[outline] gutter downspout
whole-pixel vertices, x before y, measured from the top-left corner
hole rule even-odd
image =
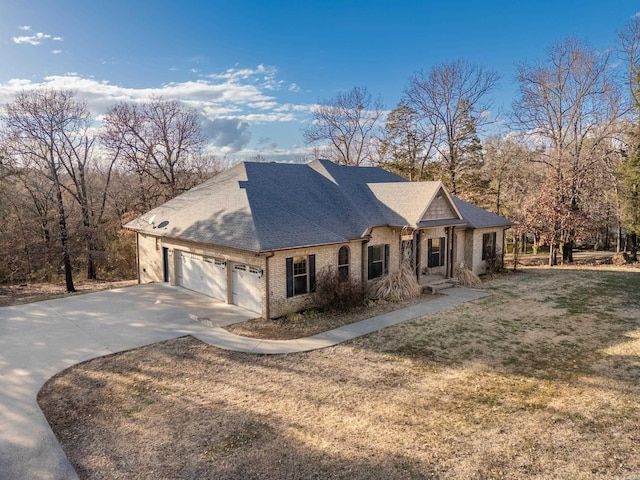
[[[136,232],[136,256],[137,276],[138,284],[141,284],[140,263],[139,244],[139,232]]]

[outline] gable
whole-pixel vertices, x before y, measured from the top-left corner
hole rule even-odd
[[[419,222],[448,219],[458,219],[460,218],[454,207],[441,188],[428,206],[421,218]]]

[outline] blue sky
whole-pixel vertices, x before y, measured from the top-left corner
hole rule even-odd
[[[605,0],[408,1],[258,1],[66,0],[0,0],[0,104],[9,101],[20,89],[45,86],[77,89],[97,117],[115,101],[142,101],[152,94],[181,100],[200,111],[215,154],[235,160],[261,155],[272,160],[300,157],[306,152],[301,130],[310,119],[309,111],[316,102],[357,85],[366,86],[373,95],[381,95],[387,110],[395,107],[411,73],[460,57],[501,74],[503,79],[494,94],[496,109],[508,110],[516,90],[515,64],[544,58],[545,47],[568,36],[578,36],[601,50],[614,46],[617,31],[640,10],[640,2],[629,0]]]

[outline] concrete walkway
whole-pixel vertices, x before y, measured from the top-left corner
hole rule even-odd
[[[191,334],[202,341],[224,349],[260,354],[294,353],[328,347],[383,328],[485,296],[484,292],[460,288],[445,290],[446,295],[423,304],[419,304],[303,339],[278,341],[252,339],[232,334],[220,327],[255,317],[255,313],[221,303],[204,296],[164,284],[149,284],[10,307],[0,308],[0,480],[72,480],[78,478],[35,401],[38,391],[49,378],[72,365],[93,358]]]

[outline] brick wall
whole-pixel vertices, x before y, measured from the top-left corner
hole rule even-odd
[[[488,228],[471,230],[468,237],[471,237],[472,247],[468,251],[472,251],[473,259],[472,266],[467,265],[472,271],[478,275],[486,273],[487,269],[487,262],[482,259],[483,234],[488,233],[496,232],[496,255],[502,255],[503,251],[503,239],[504,241],[503,229],[493,227],[495,228]]]
[[[315,255],[316,272],[320,272],[321,270],[330,266],[337,270],[338,260],[338,251],[343,246],[349,247],[350,255],[350,267],[349,271],[350,277],[354,282],[361,283],[362,241],[353,241],[348,243],[288,250],[278,251],[268,259],[269,265],[269,281],[270,315],[272,319],[313,306],[313,296],[309,294],[298,295],[290,298],[286,298],[286,259],[290,257]]]
[[[147,283],[163,281],[162,246],[159,237],[139,233],[137,234],[138,250],[138,263],[139,269],[138,276],[140,283]]]

